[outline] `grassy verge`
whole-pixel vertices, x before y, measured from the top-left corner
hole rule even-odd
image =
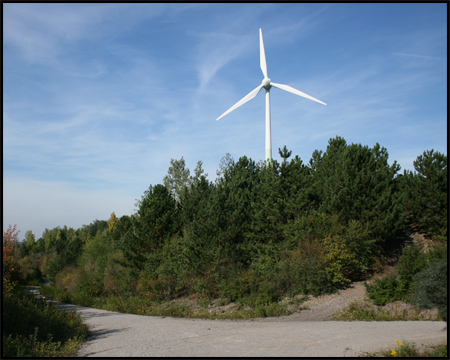
[[[263,304],[252,307],[239,304],[233,304],[226,310],[214,309],[209,309],[207,306],[203,307],[194,306],[190,305],[188,300],[156,302],[150,303],[144,299],[140,298],[123,298],[112,296],[107,298],[101,299],[94,303],[94,307],[115,311],[144,315],[155,316],[165,316],[191,318],[216,319],[248,319],[252,318],[276,316],[288,315],[294,311],[288,311],[287,307],[276,303]]]
[[[353,301],[344,309],[331,315],[333,320],[352,321],[403,321],[407,320],[412,321],[428,321],[432,320],[434,321],[443,320],[437,315],[431,318],[425,316],[417,309],[413,312],[406,310],[398,312],[390,312],[364,301]]]
[[[447,351],[447,344],[444,344],[430,347],[424,350],[420,350],[416,347],[415,343],[406,342],[403,344],[396,340],[396,345],[381,352],[373,353],[364,353],[360,356],[365,357],[419,357],[448,358]]]
[[[205,298],[186,298],[173,300],[157,301],[159,300],[151,301],[142,297],[134,296],[116,296],[112,295],[107,297],[89,298],[77,298],[71,297],[67,291],[62,291],[52,286],[46,286],[41,289],[41,294],[48,298],[62,302],[72,303],[106,310],[132,314],[155,316],[165,316],[191,318],[216,319],[246,319],[288,315],[299,310],[301,305],[308,297],[295,298],[282,304],[276,302],[251,306],[238,303],[229,303],[224,300],[221,306],[217,306],[217,300]]]
[[[56,305],[36,298],[20,289],[3,295],[2,323],[3,327],[2,336],[3,348],[2,357],[67,357],[75,355],[80,345],[89,333],[88,329],[79,315],[72,311],[59,310]]]

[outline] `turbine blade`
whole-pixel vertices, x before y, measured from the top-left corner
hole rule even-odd
[[[260,27],[260,66],[262,71],[265,78],[268,78],[268,74],[267,67],[265,52],[264,47],[262,32],[262,30]]]
[[[261,89],[262,89],[263,85],[259,85],[258,87],[253,90],[243,98],[235,104],[220,116],[215,120],[218,120],[226,115],[235,109],[252,99],[256,96]]]
[[[300,96],[304,97],[311,100],[315,101],[324,105],[328,105],[327,104],[313,97],[294,88],[290,86],[282,84],[279,84],[271,82],[271,84],[272,86],[280,89],[294,94]]]

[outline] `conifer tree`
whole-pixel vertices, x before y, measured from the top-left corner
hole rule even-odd
[[[402,179],[404,192],[404,198],[406,209],[410,215],[410,219],[418,228],[421,232],[446,237],[448,224],[448,195],[447,156],[433,150],[427,150],[414,161],[415,174],[410,171],[404,171],[404,179]]]
[[[175,200],[165,186],[159,184],[155,186],[150,185],[149,189],[145,192],[141,199],[137,204],[138,208],[137,214],[131,218],[132,231],[129,231],[124,238],[122,245],[125,259],[128,261],[129,266],[142,270],[148,261],[149,268],[155,269],[158,264],[158,250],[163,244],[164,239],[170,236],[178,230],[178,222],[175,204]]]
[[[400,204],[396,192],[395,176],[401,167],[395,162],[390,166],[388,162],[388,151],[377,143],[372,149],[360,144],[347,145],[343,138],[337,137],[330,140],[327,149],[317,167],[316,178],[321,204],[321,210],[329,214],[337,214],[346,223],[353,220],[360,221],[364,224],[374,238],[384,241],[394,238],[403,226]]]

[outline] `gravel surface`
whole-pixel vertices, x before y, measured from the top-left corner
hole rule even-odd
[[[187,319],[126,314],[68,304],[60,304],[67,309],[76,309],[92,331],[88,340],[80,349],[77,356],[88,357],[210,356],[255,357],[328,357],[358,356],[365,352],[376,352],[386,350],[386,345],[390,348],[397,348],[395,341],[405,341],[413,342],[419,347],[441,344],[447,341],[447,326],[445,322],[435,321],[350,322],[336,321],[323,321],[331,318],[331,314],[345,307],[353,300],[362,300],[365,296],[365,289],[361,281],[336,294],[313,297],[301,305],[310,308],[288,316],[247,320],[217,320]],[[33,292],[37,295],[37,287]]]
[[[447,340],[446,322],[414,321],[385,322],[297,321],[279,321],[264,322],[248,320],[240,321],[220,320],[182,319],[175,318],[133,315],[71,305],[64,305],[70,309],[75,309],[79,312],[91,329],[92,335],[79,351],[78,356],[101,357],[198,356],[232,356],[285,357],[289,356],[302,357],[330,357],[357,356],[364,352],[384,351],[385,346],[396,348],[395,341],[407,341],[415,342],[417,346],[441,344]]]

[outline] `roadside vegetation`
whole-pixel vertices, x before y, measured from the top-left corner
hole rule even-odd
[[[73,356],[88,334],[88,329],[79,316],[73,312],[60,311],[55,304],[38,299],[29,294],[27,290],[19,285],[17,269],[18,265],[15,259],[12,255],[13,245],[12,239],[17,235],[16,229],[10,227],[3,235],[3,265],[2,320],[2,357],[6,358],[15,357],[62,357]]]
[[[398,341],[395,341],[396,345],[389,347],[386,345],[386,350],[381,352],[371,353],[363,353],[360,357],[400,357],[404,358],[417,357],[448,358],[447,349],[447,344],[439,345],[430,347],[423,349],[418,348],[414,342],[411,343],[407,342],[402,343]]]
[[[17,260],[17,273],[21,284],[35,284],[46,278],[52,284],[41,289],[45,296],[55,300],[125,312],[153,315],[217,318],[243,318],[285,315],[301,308],[301,304],[307,297],[336,292],[354,282],[370,278],[387,264],[399,260],[398,273],[392,278],[371,281],[366,288],[372,302],[380,304],[401,299],[421,308],[439,307],[441,319],[446,319],[446,300],[440,286],[447,274],[447,217],[447,156],[429,149],[414,161],[415,172],[404,171],[402,175],[396,161],[389,163],[388,150],[378,144],[371,148],[360,144],[349,144],[338,136],[329,140],[325,152],[315,150],[307,164],[286,148],[280,149],[281,163],[275,160],[268,166],[244,156],[235,161],[229,153],[221,160],[215,182],[208,181],[200,160],[192,174],[183,160],[172,159],[163,184],[151,185],[137,202],[135,214],[116,217],[114,211],[108,220],[97,220],[78,229],[65,226],[46,230],[38,240],[29,230],[22,242],[15,242],[14,255]],[[428,251],[408,242],[412,233],[426,234]],[[292,299],[290,305],[283,302],[285,298]],[[192,306],[193,301],[201,307]]]
[[[447,321],[447,295],[448,291],[447,270],[447,243],[441,240],[433,242],[426,250],[423,243],[419,243],[414,246],[408,246],[404,248],[397,264],[394,274],[365,282],[366,291],[368,295],[368,301],[352,302],[348,307],[333,315],[333,319],[347,321],[356,320],[369,321],[373,320],[382,321],[409,320],[440,320]],[[415,307],[396,312],[388,311],[383,306],[399,301],[413,305]],[[431,315],[422,310],[434,309],[438,310],[437,314]]]

